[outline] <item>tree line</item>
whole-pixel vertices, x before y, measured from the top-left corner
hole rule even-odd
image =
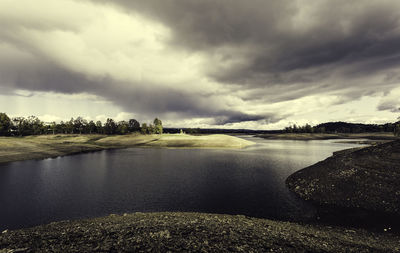
[[[361,124],[357,123],[337,122],[332,122],[324,123],[314,126],[308,124],[302,125],[304,126],[299,126],[295,124],[289,126],[284,129],[285,132],[290,133],[355,133],[388,132],[392,132],[395,136],[400,136],[400,121],[393,123],[387,123],[379,125],[380,124]]]
[[[162,121],[157,118],[151,124],[143,123],[142,125],[135,119],[130,119],[127,121],[123,121],[115,122],[112,118],[108,118],[104,123],[100,121],[95,122],[92,120],[89,121],[81,117],[72,118],[68,121],[45,123],[35,116],[10,118],[6,113],[0,113],[0,136],[24,136],[31,135],[54,134],[105,134],[112,135],[117,134],[122,135],[137,132],[143,134],[162,134],[163,130]]]

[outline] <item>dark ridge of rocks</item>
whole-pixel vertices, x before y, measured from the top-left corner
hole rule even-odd
[[[301,170],[289,176],[286,182],[290,190],[297,194],[302,198],[324,206],[344,208],[349,208],[349,210],[359,210],[367,212],[373,212],[395,217],[400,217],[400,140],[399,140],[369,147],[338,152],[325,160]]]
[[[9,231],[4,231],[0,236],[0,253],[11,252],[358,252],[400,252],[400,236],[391,234],[380,234],[368,232],[364,230],[351,230],[326,226],[306,225],[240,216],[194,213],[133,213],[135,214],[114,215],[100,218],[72,221],[57,222],[32,228]]]

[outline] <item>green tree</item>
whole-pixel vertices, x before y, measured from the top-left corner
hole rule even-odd
[[[66,122],[66,127],[65,125],[66,133],[74,134],[72,133],[74,133],[74,119],[72,118],[71,117],[70,121]]]
[[[304,131],[307,133],[312,133],[313,132],[313,128],[310,126],[312,125],[306,124],[304,128]]]
[[[96,129],[97,133],[102,134],[104,133],[102,123],[101,121],[97,121],[96,124]]]
[[[110,118],[109,117],[104,125],[104,130],[105,134],[115,134],[117,129],[117,125],[115,123],[113,119]]]
[[[398,137],[400,137],[400,123],[397,123],[394,128],[394,135]]]
[[[0,113],[0,135],[2,136],[6,136],[10,134],[12,124],[11,120],[7,115],[6,113]]]
[[[298,129],[297,125],[295,124],[294,123],[292,128],[294,133],[298,133],[299,130]]]
[[[53,123],[52,121],[49,127],[49,128],[52,132],[52,133],[54,136],[57,130],[57,126],[56,122],[53,121]]]
[[[140,123],[135,119],[130,119],[128,123],[129,126],[128,127],[129,132],[135,132],[140,131]]]
[[[67,133],[66,126],[63,120],[62,122],[61,120],[60,124],[57,124],[56,129],[56,133],[61,133],[65,134]]]
[[[143,134],[147,134],[148,132],[148,128],[146,123],[142,123],[141,129],[141,133]]]
[[[16,117],[12,119],[13,129],[16,135],[21,136],[29,135],[30,133],[30,128],[28,122],[28,120],[23,117]]]
[[[156,132],[155,126],[152,124],[150,124],[147,129],[148,134],[155,134]]]
[[[285,132],[290,133],[294,132],[293,131],[293,130],[292,126],[287,126],[289,127],[285,127]]]
[[[43,123],[38,117],[34,116],[29,116],[27,119],[29,131],[30,136],[31,135],[39,135],[43,133],[43,128],[44,124]]]
[[[92,120],[88,123],[87,128],[87,132],[90,134],[96,133],[97,131],[97,127],[93,120]]]
[[[73,122],[74,133],[75,132],[81,134],[83,133],[86,125],[87,125],[87,121],[83,119],[83,118],[79,116],[79,117],[76,118]]]
[[[129,133],[129,123],[125,121],[120,121],[119,123],[118,121],[117,128],[117,133],[120,134],[124,134],[122,135]]]
[[[162,122],[160,119],[156,118],[155,118],[153,122],[154,124],[154,132],[157,134],[161,134],[163,133],[163,129]]]

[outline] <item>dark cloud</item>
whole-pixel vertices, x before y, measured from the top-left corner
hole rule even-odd
[[[142,1],[118,0],[112,2],[118,4],[125,10],[144,14],[165,24],[172,29],[174,35],[171,44],[178,47],[205,52],[211,56],[215,64],[209,64],[208,76],[219,82],[244,86],[259,86],[263,87],[278,84],[284,85],[296,83],[299,89],[317,83],[323,86],[328,84],[331,90],[340,89],[351,85],[370,89],[377,85],[385,84],[385,79],[378,83],[367,83],[366,79],[399,66],[398,59],[392,57],[400,54],[400,2],[396,0],[386,1],[320,1],[312,3],[308,1],[269,1],[261,0],[239,1],[222,0],[218,1],[207,0],[203,1],[191,0],[184,1],[176,0],[154,0]]]
[[[0,59],[0,73],[1,81],[0,85],[3,95],[8,94],[22,96],[32,96],[32,93],[23,95],[13,92],[17,90],[51,92],[55,92],[67,94],[75,94],[85,92],[96,95],[108,100],[121,107],[124,111],[133,112],[137,114],[147,115],[162,116],[168,114],[174,114],[180,118],[205,117],[213,117],[224,120],[217,120],[213,123],[217,125],[223,125],[229,123],[243,121],[256,121],[269,118],[269,115],[265,116],[250,115],[232,110],[228,110],[215,99],[209,96],[205,97],[176,89],[163,87],[162,84],[152,83],[142,83],[126,82],[114,79],[108,76],[100,77],[88,76],[84,74],[70,70],[44,58],[40,57],[33,52],[25,52],[19,57],[12,59],[4,57]],[[0,56],[3,54],[0,50]]]
[[[378,110],[383,111],[400,112],[400,99],[398,98],[396,99],[391,99],[385,100],[380,103],[379,104],[377,108]]]
[[[258,115],[248,114],[230,109],[226,109],[218,103],[218,98],[208,97],[207,98],[186,92],[169,88],[168,89],[158,86],[155,90],[156,84],[144,86],[150,88],[128,88],[125,84],[120,87],[116,84],[113,84],[111,89],[104,91],[105,96],[112,101],[124,108],[124,110],[138,112],[147,115],[161,116],[174,114],[178,119],[187,118],[212,118],[216,119],[210,124],[220,125],[224,125],[229,123],[255,121],[275,122],[279,116],[271,113],[263,115]]]
[[[246,114],[238,112],[230,111],[226,111],[219,113],[225,116],[216,116],[214,120],[214,124],[219,125],[224,125],[228,124],[241,122],[258,121],[262,121],[264,124],[273,123],[277,122],[283,118],[284,117],[280,117],[276,114],[274,114],[270,113],[266,115],[254,115]]]
[[[44,59],[33,58],[27,59],[23,59],[23,62],[15,62],[11,65],[8,59],[0,59],[0,73],[1,81],[0,85],[4,89],[13,90],[18,89],[32,91],[55,92],[70,94],[86,92],[92,92],[93,87],[98,87],[99,89],[109,84],[107,78],[89,79],[83,74],[75,72],[73,72],[62,67],[53,62],[50,62]]]
[[[231,108],[227,101],[221,101],[222,96],[232,96],[248,103],[259,105],[292,100],[311,95],[327,94],[340,96],[334,103],[342,103],[379,92],[389,92],[400,80],[400,2],[396,0],[356,1],[339,0],[335,1],[282,0],[278,1],[256,0],[241,1],[223,0],[117,0],[113,1],[98,0],[90,2],[111,6],[130,13],[138,13],[163,24],[173,32],[167,46],[184,51],[199,53],[207,59],[204,67],[206,78],[222,84],[224,94],[211,92],[206,96],[184,89],[167,87],[161,83],[146,81],[141,83],[107,75],[85,73],[71,70],[67,65],[34,48],[38,47],[19,36],[28,30],[37,31],[79,33],[79,24],[85,20],[73,22],[66,20],[53,23],[40,20],[32,22],[28,19],[18,22],[1,17],[0,34],[0,85],[3,90],[2,94],[10,94],[16,89],[35,91],[50,91],[71,94],[85,92],[103,97],[129,112],[150,115],[172,114],[179,118],[214,118],[214,124],[221,125],[254,121],[274,123],[288,116],[277,113],[246,113],[246,109]],[[398,104],[392,101],[386,101],[379,105],[378,110],[398,111]],[[3,49],[8,43],[11,48]]]

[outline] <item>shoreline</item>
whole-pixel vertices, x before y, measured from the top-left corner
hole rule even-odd
[[[366,139],[369,141],[377,141],[381,142],[397,140],[400,138],[395,136],[394,137],[393,133],[385,132],[379,132],[375,133],[292,133],[270,134],[259,134],[254,136],[266,139],[281,140],[301,140],[305,141],[312,140],[319,140],[342,139],[348,139],[350,143],[352,139]]]
[[[336,217],[336,219],[347,219],[353,222],[377,224],[391,229],[400,230],[400,186],[398,183],[400,180],[400,140],[398,140],[373,146],[344,150],[336,152],[330,157],[324,160],[296,172],[289,176],[286,180],[286,184],[290,191],[294,193],[302,199],[314,204],[318,208],[323,211],[321,213],[329,218]]]
[[[116,251],[147,250],[191,250],[222,251],[229,249],[237,252],[271,250],[281,252],[400,252],[398,244],[400,235],[387,232],[351,227],[336,223],[335,227],[322,222],[306,224],[247,217],[238,215],[168,212],[166,213],[136,213],[78,220],[54,222],[36,227],[5,231],[0,234],[0,253],[10,252],[10,250],[23,250],[19,252],[32,252],[50,249],[61,251],[78,251],[87,248],[88,251],[103,252],[112,250]],[[180,135],[152,136],[134,135],[130,136],[68,135],[58,135],[54,136],[39,136],[8,139],[8,148],[21,146],[21,151],[34,150],[38,145],[48,147],[47,153],[35,152],[30,155],[55,154],[50,152],[66,152],[60,156],[110,149],[135,147],[182,148],[239,148],[253,143],[239,138],[224,135],[198,136]],[[319,166],[317,176],[333,158],[342,160],[351,155],[365,152],[365,149],[381,149],[379,145],[366,148],[357,148],[335,152],[333,156],[309,167]],[[297,172],[289,176],[286,182],[290,190],[303,199],[314,202],[315,205],[322,204],[309,197],[305,197],[301,192],[315,192],[305,187],[311,183],[303,178],[299,182],[305,183],[301,186],[291,183],[299,174]],[[337,205],[330,205],[327,211],[336,215]],[[210,138],[214,140],[212,147],[205,145]],[[308,167],[300,171],[301,176],[307,171]],[[380,153],[389,153],[386,149]],[[318,164],[325,162],[321,168]],[[323,197],[330,199],[329,194]],[[70,152],[79,149],[76,153]],[[225,142],[230,139],[232,143]],[[353,215],[360,214],[355,211]],[[35,159],[43,159],[49,156]]]
[[[45,252],[49,251],[66,252],[108,252],[113,251],[124,252],[141,251],[174,252],[181,251],[224,252],[228,251],[235,252],[356,252],[400,252],[399,244],[400,236],[388,233],[375,233],[359,229],[349,229],[319,225],[304,225],[295,223],[253,218],[240,215],[231,215],[196,213],[164,212],[162,213],[137,213],[118,215],[113,215],[97,218],[56,222],[31,228],[8,231],[3,231],[0,235],[0,253],[11,252]]]
[[[121,149],[135,147],[172,148],[180,148],[235,149],[241,149],[255,143],[236,137],[227,135],[209,135],[195,136],[183,134],[144,135],[138,134],[131,134],[128,135],[46,135],[19,137],[0,137],[0,165],[5,163],[28,160],[38,160],[65,156],[112,149]]]

